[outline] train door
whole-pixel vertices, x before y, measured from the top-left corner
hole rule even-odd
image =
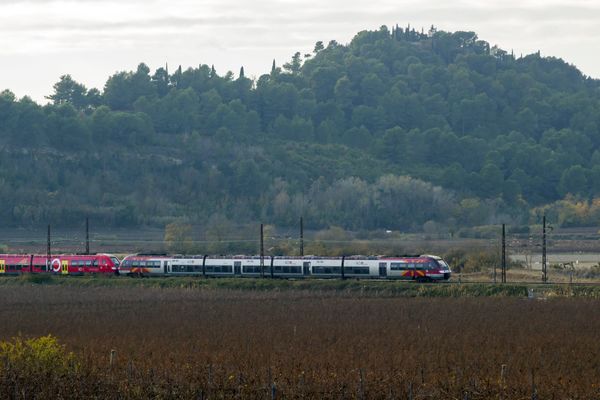
[[[303,262],[303,275],[306,276],[310,275],[310,262]]]
[[[387,278],[387,263],[379,263],[379,277],[382,278]]]
[[[6,267],[5,260],[0,260],[0,274],[4,274],[6,271]]]
[[[161,260],[160,263],[162,264],[163,268],[163,273],[166,274],[168,273],[168,269],[167,264],[169,263],[165,260]]]
[[[69,273],[68,268],[68,260],[62,260],[61,264],[62,266],[62,274],[65,275]]]
[[[234,274],[237,275],[241,275],[241,261],[235,261],[234,264]]]

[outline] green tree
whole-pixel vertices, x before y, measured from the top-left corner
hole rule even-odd
[[[283,68],[285,71],[294,75],[298,75],[300,72],[302,64],[301,54],[300,52],[296,52],[292,58],[293,59],[289,62],[284,64]]]
[[[192,229],[191,225],[179,222],[174,222],[165,226],[164,241],[169,251],[176,253],[186,254],[190,252],[193,248],[192,233]]]
[[[71,75],[62,75],[59,79],[59,81],[53,85],[54,94],[45,97],[50,100],[56,105],[60,105],[68,103],[77,109],[84,109],[88,104],[87,90],[85,86],[73,80]]]
[[[559,186],[559,190],[562,195],[573,194],[583,194],[587,192],[587,180],[586,173],[583,167],[579,165],[574,165],[565,170],[560,179]]]

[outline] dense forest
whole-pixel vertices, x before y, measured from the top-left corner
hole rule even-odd
[[[337,226],[353,230],[453,231],[461,227],[499,223],[527,224],[544,210],[563,226],[600,224],[600,155],[600,81],[584,76],[578,69],[560,59],[533,54],[518,57],[479,39],[474,32],[417,31],[407,28],[381,26],[380,30],[359,32],[348,45],[317,42],[311,54],[295,53],[287,63],[273,63],[271,71],[254,80],[240,72],[221,74],[205,63],[190,69],[161,67],[152,72],[143,62],[135,71],[119,72],[108,78],[103,90],[89,89],[65,75],[55,84],[47,105],[40,105],[26,97],[18,99],[7,89],[0,94],[0,219],[11,226],[43,225],[48,222],[65,226],[79,224],[87,216],[106,226],[165,225],[175,220],[201,224],[211,220],[245,223],[261,221],[279,226],[293,226],[302,214],[309,228]]]

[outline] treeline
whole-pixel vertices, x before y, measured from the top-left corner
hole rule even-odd
[[[408,28],[383,28],[358,33],[348,45],[317,42],[312,54],[295,53],[290,61],[253,80],[245,76],[243,66],[236,77],[231,71],[221,75],[209,65],[171,71],[166,67],[152,71],[143,63],[134,71],[117,73],[108,79],[103,90],[89,89],[65,75],[54,85],[49,104],[41,106],[26,97],[18,100],[9,90],[0,93],[0,218],[7,223],[21,225],[58,221],[66,225],[79,222],[87,214],[109,225],[165,224],[177,218],[199,223],[218,213],[239,222],[263,221],[285,226],[304,214],[315,229],[335,225],[350,229],[422,229],[427,222],[448,229],[504,221],[527,222],[532,208],[572,198],[588,201],[600,195],[600,85],[560,59],[534,54],[519,58],[479,39],[474,32],[442,32],[432,27],[427,33]]]

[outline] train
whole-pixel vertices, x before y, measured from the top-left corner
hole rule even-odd
[[[0,274],[11,275],[26,273],[49,273],[65,275],[104,274],[118,274],[120,265],[120,261],[116,256],[109,254],[69,254],[47,255],[23,254],[0,254]]]
[[[410,255],[393,257],[375,256],[325,257],[310,256],[294,257],[270,256],[266,257],[254,256],[170,256],[166,254],[135,254],[124,257],[119,269],[120,274],[131,276],[147,277],[152,276],[191,276],[224,277],[319,278],[351,278],[412,280],[422,282],[428,282],[448,280],[451,276],[450,266],[440,257],[433,255]]]
[[[0,275],[14,275],[26,273],[46,273],[64,275],[105,274],[124,275],[141,277],[160,276],[246,277],[297,278],[336,278],[412,280],[422,282],[444,281],[451,278],[451,270],[447,263],[440,257],[433,255],[409,255],[392,257],[382,256],[361,256],[327,257],[310,256],[296,257],[274,256],[185,256],[161,254],[135,254],[126,256],[122,261],[112,254],[65,254],[51,255],[19,254],[0,254]]]

